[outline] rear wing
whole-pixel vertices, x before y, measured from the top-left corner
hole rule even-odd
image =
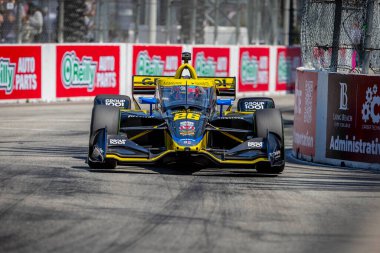
[[[160,76],[154,76],[134,75],[132,81],[133,86],[132,89],[132,95],[154,95],[156,87],[156,80],[162,78],[168,79],[170,78],[174,78],[176,77]],[[213,80],[215,84],[218,96],[231,96],[236,97],[236,77],[200,77],[197,79],[202,79]]]
[[[132,95],[153,95],[155,94],[156,84],[156,80],[162,78],[173,78],[175,77],[161,76],[150,76],[138,75],[134,75],[132,79],[132,86],[133,84],[132,91]]]
[[[217,94],[219,96],[229,96],[236,97],[236,78],[234,77],[200,77],[197,79],[212,79],[214,82],[216,86]]]

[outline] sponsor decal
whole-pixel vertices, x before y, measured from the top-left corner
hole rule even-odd
[[[367,123],[379,124],[380,122],[380,97],[378,91],[378,87],[376,83],[373,87],[368,87],[366,91],[366,100],[362,105],[361,113],[362,117],[361,117],[364,122]],[[379,126],[378,130],[379,128],[380,130],[380,124]]]
[[[239,62],[239,92],[250,91],[269,91],[269,47],[241,47],[239,54],[240,55]]]
[[[194,141],[193,139],[181,139],[182,143],[188,145],[192,145]]]
[[[174,121],[187,119],[191,120],[195,120],[198,121],[200,118],[201,114],[197,113],[188,112],[190,113],[184,112],[180,112],[182,113],[175,113],[173,121],[174,119]]]
[[[61,68],[61,72],[62,82],[65,88],[86,87],[88,91],[93,91],[94,87],[95,80],[95,76],[97,63],[92,61],[92,57],[84,56],[81,61],[73,50],[72,52],[66,52],[62,59]]]
[[[269,71],[267,67],[268,63],[269,57],[265,56],[259,57],[254,56],[250,56],[248,52],[243,52],[241,60],[241,65],[242,80],[244,83],[244,85],[252,85],[256,88],[259,84],[263,84],[268,83],[268,77],[269,79],[268,71]]]
[[[277,47],[277,81],[276,90],[293,90],[295,85],[296,77],[296,68],[301,66],[301,49],[298,47]]]
[[[313,148],[314,146],[314,140],[313,136],[310,136],[308,131],[307,130],[305,134],[303,134],[296,132],[293,133],[293,142],[296,144],[306,147]]]
[[[295,88],[294,120],[293,137],[293,148],[294,152],[309,156],[315,156],[315,139],[316,99],[316,94],[318,79],[318,74],[315,72],[309,72],[297,71],[298,76],[297,81]]]
[[[0,89],[5,90],[6,94],[11,94],[13,90],[13,85],[15,73],[16,64],[15,63],[11,63],[9,58],[0,58]]]
[[[339,109],[342,110],[348,110],[347,103],[348,105],[347,88],[347,84],[345,83],[340,83],[340,104]]]
[[[4,90],[6,95],[11,95],[15,91],[29,91],[36,90],[37,87],[36,61],[34,57],[19,57],[17,62],[12,62],[10,58],[4,58],[0,57],[0,90]]]
[[[378,138],[380,129],[380,99],[378,87],[380,80],[379,76],[347,75],[335,73],[336,74],[329,74],[328,87],[328,110],[326,140],[326,157],[351,161],[380,163],[380,146]]]
[[[227,70],[228,59],[224,56],[215,58],[211,56],[205,57],[205,53],[203,52],[198,52],[195,57],[195,61],[196,71],[199,76],[210,76],[208,77],[217,76],[226,76],[228,75]]]
[[[106,99],[105,101],[105,105],[110,106],[120,107],[124,107],[125,101],[126,100],[120,99]]]
[[[181,57],[182,47],[178,46],[147,46],[133,45],[133,67],[134,73],[132,74],[139,75],[166,76],[174,76],[178,67],[181,63]]]
[[[129,115],[126,117],[131,118],[153,118],[156,116],[142,115]]]
[[[180,124],[179,129],[180,135],[184,136],[185,135],[194,135],[195,133],[195,129],[194,122],[190,121],[181,121]]]
[[[126,144],[126,140],[124,139],[115,139],[111,138],[110,140],[109,138],[109,144],[114,145],[124,145]]]
[[[97,159],[101,161],[104,161],[104,154],[105,154],[104,150],[100,147],[96,145],[95,145],[91,156],[92,158]]]
[[[378,138],[374,140],[370,141],[365,141],[361,139],[357,139],[355,135],[350,138],[349,135],[346,135],[345,138],[341,138],[338,136],[331,136],[331,139],[329,145],[329,149],[331,150],[345,152],[361,154],[374,155],[380,155],[380,144]]]
[[[99,94],[119,94],[119,58],[120,46],[97,46],[93,45],[79,46],[73,46],[59,45],[56,47],[57,53],[57,78],[56,76],[57,85],[56,94],[58,98],[63,97],[92,96]]]
[[[244,106],[246,110],[253,110],[264,109],[265,102],[249,101],[251,102],[246,101],[248,102],[244,102]]]
[[[305,102],[304,111],[303,115],[304,123],[311,124],[312,120],[313,99],[313,88],[314,86],[313,81],[310,80],[306,80],[305,83]]]
[[[41,99],[41,46],[1,46],[0,63],[0,99]]]
[[[260,150],[263,146],[263,142],[249,142],[247,144],[249,149],[250,148],[260,148]]]
[[[276,151],[269,153],[269,160],[273,162],[274,161],[279,160],[281,157],[281,152],[280,150],[276,150]]]
[[[223,116],[221,117],[217,117],[217,119],[235,119],[244,120],[244,118],[242,117],[234,117],[230,116],[232,117],[227,116]]]
[[[99,67],[97,70],[98,62],[93,60],[92,56],[83,56],[81,60],[76,54],[75,51],[65,53],[62,59],[61,68],[61,76],[63,85],[66,89],[73,88],[81,88],[86,87],[89,92],[93,91],[95,87],[105,88],[110,87],[115,87],[116,85],[115,60],[113,56],[99,56]]]
[[[163,75],[165,62],[161,60],[161,56],[157,56],[149,57],[148,51],[142,51],[138,53],[136,67],[137,65],[137,67],[136,71],[137,75]]]
[[[226,77],[229,75],[230,55],[230,49],[225,47],[207,47],[197,46],[193,47],[194,67],[196,71],[198,76],[221,77]]]

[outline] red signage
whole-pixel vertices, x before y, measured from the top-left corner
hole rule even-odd
[[[354,75],[331,73],[328,79],[328,110],[327,121],[326,144],[326,157],[330,158],[354,161],[376,163],[380,163],[380,80],[380,76]]]
[[[56,94],[58,98],[63,97],[94,96],[100,94],[119,94],[119,92],[120,50],[120,46],[102,45],[73,45],[63,46],[57,45],[56,84],[57,85]]]
[[[2,46],[0,49],[0,99],[37,99],[41,98],[41,46]]]
[[[210,76],[225,77],[229,76],[230,52],[230,48],[214,47],[193,47],[193,58],[194,66],[196,70],[198,76]]]
[[[277,47],[277,51],[276,86],[276,91],[293,91],[294,89],[296,77],[296,68],[301,66],[301,48],[297,47]]]
[[[239,91],[242,92],[247,91],[251,92],[262,91],[269,91],[269,47],[241,47],[239,50]]]
[[[143,75],[166,76],[174,76],[176,71],[181,64],[181,60],[182,46],[151,46],[133,45],[133,75]]]
[[[293,150],[297,153],[313,157],[315,156],[315,135],[316,113],[317,86],[318,80],[318,72],[311,72],[297,71],[297,80],[295,88],[294,122],[293,131]]]

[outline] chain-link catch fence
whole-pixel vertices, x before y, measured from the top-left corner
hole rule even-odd
[[[307,67],[311,68],[342,72],[357,73],[369,73],[380,74],[380,0],[338,0],[334,1],[322,0],[307,0],[304,5],[301,28],[301,40],[303,64]]]

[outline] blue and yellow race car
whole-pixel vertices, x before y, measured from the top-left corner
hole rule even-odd
[[[280,111],[276,109],[273,99],[264,97],[256,97],[242,98],[238,100],[236,110],[231,110],[236,94],[236,82],[234,77],[198,77],[196,72],[189,62],[191,58],[191,54],[186,52],[181,55],[184,62],[178,69],[174,77],[154,76],[133,76],[133,88],[132,101],[129,96],[115,95],[99,95],[94,100],[90,131],[89,151],[87,161],[90,168],[97,169],[114,169],[117,165],[146,164],[176,165],[178,169],[190,165],[197,167],[244,167],[266,173],[281,173],[285,167],[283,123]],[[146,95],[141,97],[136,101],[135,95]],[[134,109],[130,109],[134,103]]]

